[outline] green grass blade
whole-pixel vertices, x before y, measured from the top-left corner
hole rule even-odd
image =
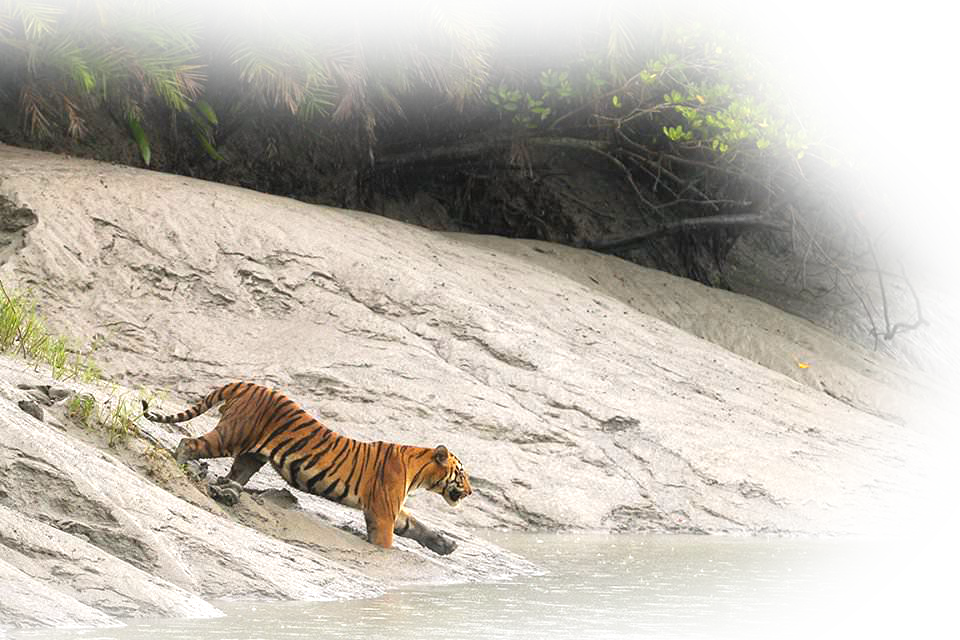
[[[147,137],[139,120],[133,116],[128,119],[128,124],[131,134],[139,149],[145,165],[149,167],[151,158],[151,148]]]

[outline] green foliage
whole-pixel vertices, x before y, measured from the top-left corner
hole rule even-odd
[[[140,433],[135,421],[141,416],[139,409],[141,394],[137,393],[137,398],[128,402],[127,393],[119,394],[115,386],[111,391],[108,398],[99,409],[97,420],[108,436],[108,446],[113,447],[126,441],[129,436]]]
[[[223,42],[229,60],[241,79],[276,105],[309,118],[332,105],[335,83],[328,65],[333,43],[332,33],[328,32],[318,17],[305,12],[295,15],[281,9],[257,13],[250,17],[248,6],[238,13],[227,13],[225,17]]]
[[[149,166],[151,158],[151,151],[149,142],[143,129],[139,117],[129,116],[127,122],[132,137],[136,143],[141,154],[145,166]]]
[[[759,61],[731,37],[721,32],[686,25],[672,31],[668,38],[669,50],[647,61],[638,74],[639,89],[631,92],[637,110],[642,111],[649,120],[662,120],[661,132],[679,148],[713,153],[720,162],[726,155],[727,160],[745,154],[758,160],[782,157],[802,158],[810,145],[804,126],[786,106],[790,103],[766,77]],[[658,102],[649,98],[656,95],[662,96]]]
[[[518,130],[557,131],[558,124],[612,130],[621,139],[636,145],[673,149],[674,153],[687,154],[722,165],[733,162],[756,163],[803,158],[810,147],[810,137],[776,84],[767,77],[761,61],[731,35],[683,21],[665,27],[659,38],[645,41],[635,35],[644,32],[625,15],[594,39],[582,37],[580,48],[551,60],[551,67],[527,69],[521,75],[509,69],[491,85],[487,100],[504,121],[508,121]]]
[[[219,124],[219,120],[212,106],[205,100],[200,99],[185,111],[192,122],[194,135],[207,155],[218,162],[226,161],[223,155],[216,149],[215,134],[215,127]]]
[[[4,289],[2,299],[0,299],[0,351],[8,353],[16,349],[22,353],[24,357],[34,360],[40,357],[46,344],[47,334],[43,327],[42,322],[36,312],[36,304],[21,294],[15,293],[11,298]]]
[[[135,392],[122,392],[113,384],[107,394],[107,399],[99,404],[95,397],[88,393],[77,393],[67,403],[67,414],[84,428],[100,428],[107,437],[108,446],[114,447],[123,443],[130,437],[139,433],[137,421],[141,416],[141,399],[151,403],[157,398],[156,394],[142,389]]]
[[[89,428],[93,426],[93,422],[97,409],[96,399],[90,393],[77,393],[72,396],[67,404],[67,415],[76,421],[85,428]]]
[[[745,23],[769,22],[776,25],[782,33],[795,33],[796,29],[779,7],[769,0],[595,0],[592,10],[592,21],[597,33],[603,40],[602,45],[612,78],[617,81],[626,79],[643,58],[655,51],[657,41],[668,44],[674,41],[674,29],[695,20],[711,23],[716,20],[727,20],[736,19]]]
[[[450,3],[418,3],[407,8],[383,7],[382,21],[396,28],[380,31],[345,30],[325,21],[322,13],[285,15],[267,3],[246,3],[230,16],[231,28],[205,24],[206,14],[185,3],[172,3],[161,10],[152,2],[141,0],[64,3],[57,0],[0,0],[0,81],[6,72],[18,77],[19,103],[25,128],[35,137],[48,137],[63,124],[71,137],[84,136],[90,112],[102,108],[118,114],[145,165],[152,164],[154,119],[146,116],[148,106],[156,100],[182,119],[205,156],[225,163],[215,138],[222,121],[212,103],[217,100],[241,117],[278,109],[307,123],[318,118],[358,117],[369,141],[385,115],[401,113],[401,96],[428,88],[459,107],[477,96],[519,133],[550,129],[575,111],[596,117],[598,123],[688,149],[706,150],[719,156],[746,153],[802,157],[810,145],[805,132],[793,115],[783,112],[781,96],[760,80],[756,62],[728,36],[684,21],[666,28],[657,41],[644,27],[651,17],[631,6],[581,11],[582,32],[577,45],[542,67],[528,62],[522,73],[497,57],[515,46],[517,59],[532,58],[521,43],[497,41],[506,24],[487,10]],[[216,93],[207,74],[217,71]]]
[[[0,352],[20,355],[36,366],[43,364],[51,367],[51,375],[58,380],[74,380],[82,382],[91,382],[101,379],[103,373],[91,358],[92,348],[85,353],[72,347],[69,338],[56,335],[47,330],[44,321],[37,311],[37,305],[34,299],[28,295],[14,292],[11,296],[0,283]]]
[[[36,40],[53,32],[60,17],[64,12],[63,8],[47,2],[26,2],[15,0],[4,0],[0,7],[0,31],[12,31],[14,22],[19,22],[23,27],[24,32],[28,40]]]
[[[503,117],[509,117],[516,123],[529,128],[545,127],[550,120],[593,98],[609,84],[602,67],[603,59],[599,56],[585,56],[573,64],[560,68],[548,68],[540,71],[535,82],[525,89],[509,87],[503,82],[487,90],[487,102]]]
[[[483,88],[504,23],[503,9],[510,0],[403,0],[393,3],[371,0],[344,3],[321,0],[234,0],[217,4],[192,0],[101,0],[73,3],[52,3],[27,0],[0,0],[0,56],[16,73],[5,80],[19,97],[34,134],[48,133],[58,104],[68,99],[71,132],[84,130],[76,104],[62,88],[69,85],[74,93],[116,102],[126,120],[139,115],[146,100],[156,97],[174,112],[196,111],[207,84],[207,68],[212,65],[275,106],[309,119],[337,107],[339,116],[376,108],[368,99],[375,96],[381,103],[377,108],[395,108],[397,92],[407,91],[415,81],[424,82],[458,102]],[[196,139],[212,155],[216,155],[209,110]],[[51,92],[49,80],[55,80],[58,88]]]
[[[647,63],[639,73],[639,80],[662,100],[659,105],[645,107],[645,111],[671,111],[678,117],[660,127],[663,135],[679,149],[729,156],[726,161],[754,162],[790,161],[801,173],[813,163],[832,169],[872,176],[882,181],[909,182],[914,189],[929,190],[929,183],[842,97],[813,50],[799,34],[787,38],[768,21],[765,28],[739,26],[726,19],[707,25],[699,22],[675,28],[676,46]]]

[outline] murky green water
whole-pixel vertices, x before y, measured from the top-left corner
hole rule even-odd
[[[922,594],[931,586],[908,568],[914,565],[894,563],[882,552],[883,546],[848,540],[829,540],[671,536],[555,535],[492,535],[495,541],[531,559],[544,569],[544,574],[496,584],[409,588],[371,600],[317,603],[218,603],[227,617],[197,620],[132,621],[126,628],[12,633],[13,638],[127,639],[138,638],[173,639],[391,638],[542,639],[659,638],[775,638],[872,637],[875,633],[901,631],[913,636],[931,623],[923,611],[911,609],[928,601]]]

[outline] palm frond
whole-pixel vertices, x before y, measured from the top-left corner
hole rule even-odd
[[[441,35],[443,41],[441,45],[445,54],[439,65],[431,65],[437,86],[451,97],[460,107],[467,98],[479,96],[489,79],[491,70],[491,59],[498,41],[497,27],[491,16],[479,6],[451,3],[435,3],[430,9],[431,31]]]
[[[199,14],[193,13],[184,3],[166,3],[151,15],[131,13],[117,15],[113,22],[113,33],[119,45],[112,54],[123,59],[132,73],[151,88],[171,107],[179,111],[186,109],[191,99],[199,95],[206,77],[202,65],[197,63],[197,54],[203,22]]]
[[[284,106],[292,113],[299,113],[306,107],[308,114],[316,113],[324,102],[328,107],[331,102],[333,84],[327,58],[330,47],[327,30],[310,16],[296,17],[281,11],[277,11],[259,23],[244,21],[233,25],[224,42],[227,55],[242,79],[250,84],[275,104]]]
[[[329,59],[329,65],[337,81],[340,98],[332,115],[334,121],[342,121],[362,111],[367,103],[367,81],[369,76],[361,42],[354,41],[340,48],[336,56]]]
[[[81,90],[88,93],[95,87],[96,81],[86,58],[86,50],[71,37],[67,36],[56,40],[51,40],[47,46],[42,47],[39,55],[45,65],[68,77],[72,78]]]
[[[187,2],[183,0],[85,0],[77,3],[77,9],[72,13],[78,31],[111,34],[124,38],[128,45],[136,45],[145,50],[156,49],[194,53],[199,49],[199,40],[203,30],[203,14],[196,1]]]
[[[86,123],[81,114],[81,110],[70,98],[65,95],[61,94],[61,99],[67,118],[67,131],[69,136],[75,139],[82,137],[87,131]]]
[[[14,25],[14,17],[10,10],[9,2],[0,2],[0,44],[2,44],[2,39],[13,36],[15,32]]]
[[[33,83],[28,83],[21,88],[20,104],[24,119],[24,123],[31,136],[42,138],[49,137],[52,132],[48,114],[51,110],[39,89]]]
[[[151,158],[151,149],[149,141],[138,117],[128,116],[127,122],[131,135],[138,147],[145,165],[149,167]]]
[[[57,3],[40,0],[19,0],[13,4],[13,14],[21,21],[25,38],[35,41],[51,35],[55,32],[58,20],[64,12],[64,8]]]

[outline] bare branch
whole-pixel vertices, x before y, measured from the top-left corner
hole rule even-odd
[[[676,233],[706,230],[720,228],[738,228],[761,227],[781,231],[786,231],[790,228],[785,224],[772,218],[766,214],[729,214],[685,219],[661,224],[654,228],[639,234],[622,239],[603,243],[597,243],[589,247],[594,250],[606,253],[625,251],[637,248],[653,238]]]
[[[917,314],[917,320],[912,323],[898,322],[891,325],[890,318],[890,307],[886,287],[885,273],[880,264],[875,249],[873,240],[868,233],[864,231],[869,253],[876,271],[880,292],[885,331],[881,334],[874,326],[873,333],[875,337],[882,337],[888,341],[894,338],[898,333],[916,329],[925,324],[922,312],[922,306],[918,295],[907,275],[903,263],[900,264],[902,277],[912,295]]]

